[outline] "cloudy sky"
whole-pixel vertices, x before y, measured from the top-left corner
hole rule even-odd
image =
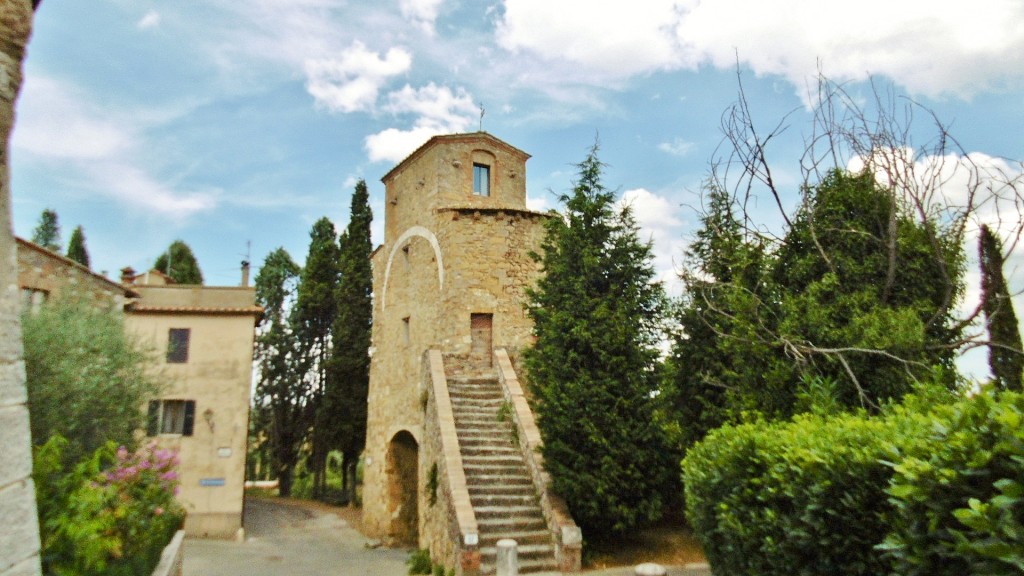
[[[797,203],[800,152],[809,129],[808,91],[819,68],[857,98],[870,99],[869,78],[932,109],[969,154],[1012,168],[1024,155],[1024,7],[1018,0],[824,2],[812,0],[635,0],[627,3],[574,0],[380,0],[206,0],[199,2],[140,0],[44,1],[37,14],[13,143],[14,231],[27,238],[46,207],[58,210],[65,243],[75,225],[83,225],[95,269],[114,275],[124,265],[145,270],[171,241],[180,237],[192,246],[209,284],[236,284],[239,262],[248,255],[256,266],[278,245],[304,260],[311,223],[323,215],[344,227],[353,183],[365,177],[376,214],[382,214],[382,174],[433,134],[476,130],[482,128],[530,154],[527,185],[532,207],[550,209],[571,185],[574,167],[598,136],[607,168],[605,183],[633,205],[645,232],[655,243],[658,270],[669,280],[697,223],[700,187],[721,140],[721,113],[737,99],[737,74],[741,75],[755,120],[769,130],[788,112],[787,129],[770,150],[774,171],[791,207]],[[1024,289],[1023,270],[1014,276],[1015,289]]]

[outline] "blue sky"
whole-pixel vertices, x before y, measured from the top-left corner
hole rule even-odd
[[[94,269],[115,276],[124,265],[145,270],[171,241],[180,237],[193,247],[208,284],[235,284],[250,242],[254,266],[279,245],[303,261],[312,223],[323,215],[344,227],[354,181],[366,178],[376,215],[375,234],[382,230],[382,174],[433,134],[477,130],[483,105],[483,129],[530,153],[526,186],[533,208],[555,207],[554,195],[570,188],[574,166],[599,134],[607,184],[632,202],[644,231],[654,239],[658,271],[669,281],[696,226],[700,186],[721,136],[720,115],[737,97],[737,61],[756,121],[767,130],[789,111],[788,129],[769,152],[791,209],[798,200],[800,151],[810,126],[806,92],[819,68],[857,98],[870,97],[869,76],[935,111],[970,154],[1018,174],[1024,145],[1024,6],[1016,0],[823,2],[811,0],[636,0],[628,3],[573,0],[391,0],[364,2],[337,0],[71,1],[45,0],[37,13],[12,144],[14,231],[28,238],[44,207],[58,210],[65,243],[76,224],[84,227]],[[1011,270],[1015,290],[1024,289],[1024,273]],[[759,207],[771,221],[768,198]]]

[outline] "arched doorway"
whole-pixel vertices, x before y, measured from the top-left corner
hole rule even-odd
[[[386,464],[386,473],[388,484],[388,510],[390,521],[388,531],[389,538],[396,543],[412,545],[418,545],[418,445],[414,437],[407,431],[402,430],[392,438],[388,448]]]

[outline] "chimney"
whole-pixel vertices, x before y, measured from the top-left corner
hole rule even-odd
[[[136,275],[135,270],[129,266],[121,269],[121,283],[124,285],[130,285],[134,283],[134,279]]]
[[[248,287],[249,283],[250,267],[250,263],[246,260],[241,261],[241,270],[242,274],[241,285],[243,287]]]

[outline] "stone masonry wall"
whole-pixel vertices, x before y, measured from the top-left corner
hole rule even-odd
[[[32,27],[32,9],[29,0],[0,0],[0,120],[0,444],[3,448],[3,456],[0,460],[0,520],[0,576],[37,576],[40,572],[38,523],[33,482],[31,478],[31,445],[18,306],[18,294],[15,242],[11,228],[10,211],[9,137],[14,121],[14,105],[21,82],[21,62]]]
[[[52,299],[64,296],[82,297],[104,309],[120,312],[125,304],[124,288],[112,281],[91,272],[85,267],[62,256],[53,253],[30,242],[18,239],[17,246],[18,287],[22,289],[41,291],[45,293]]]
[[[387,457],[390,443],[398,432],[408,431],[419,443],[418,465],[421,479],[426,478],[431,464],[424,459],[424,403],[427,392],[421,373],[421,357],[427,349],[436,349],[446,354],[466,354],[470,349],[470,314],[492,314],[492,347],[505,347],[513,351],[529,345],[532,329],[523,308],[525,288],[539,275],[538,266],[527,254],[538,247],[543,234],[544,215],[526,210],[525,179],[527,154],[485,133],[435,137],[383,177],[386,185],[385,239],[373,256],[374,284],[374,315],[364,487],[364,527],[376,537],[387,538],[395,504],[389,501],[390,490]],[[474,162],[489,165],[491,175],[490,196],[473,195],[472,170]]]

